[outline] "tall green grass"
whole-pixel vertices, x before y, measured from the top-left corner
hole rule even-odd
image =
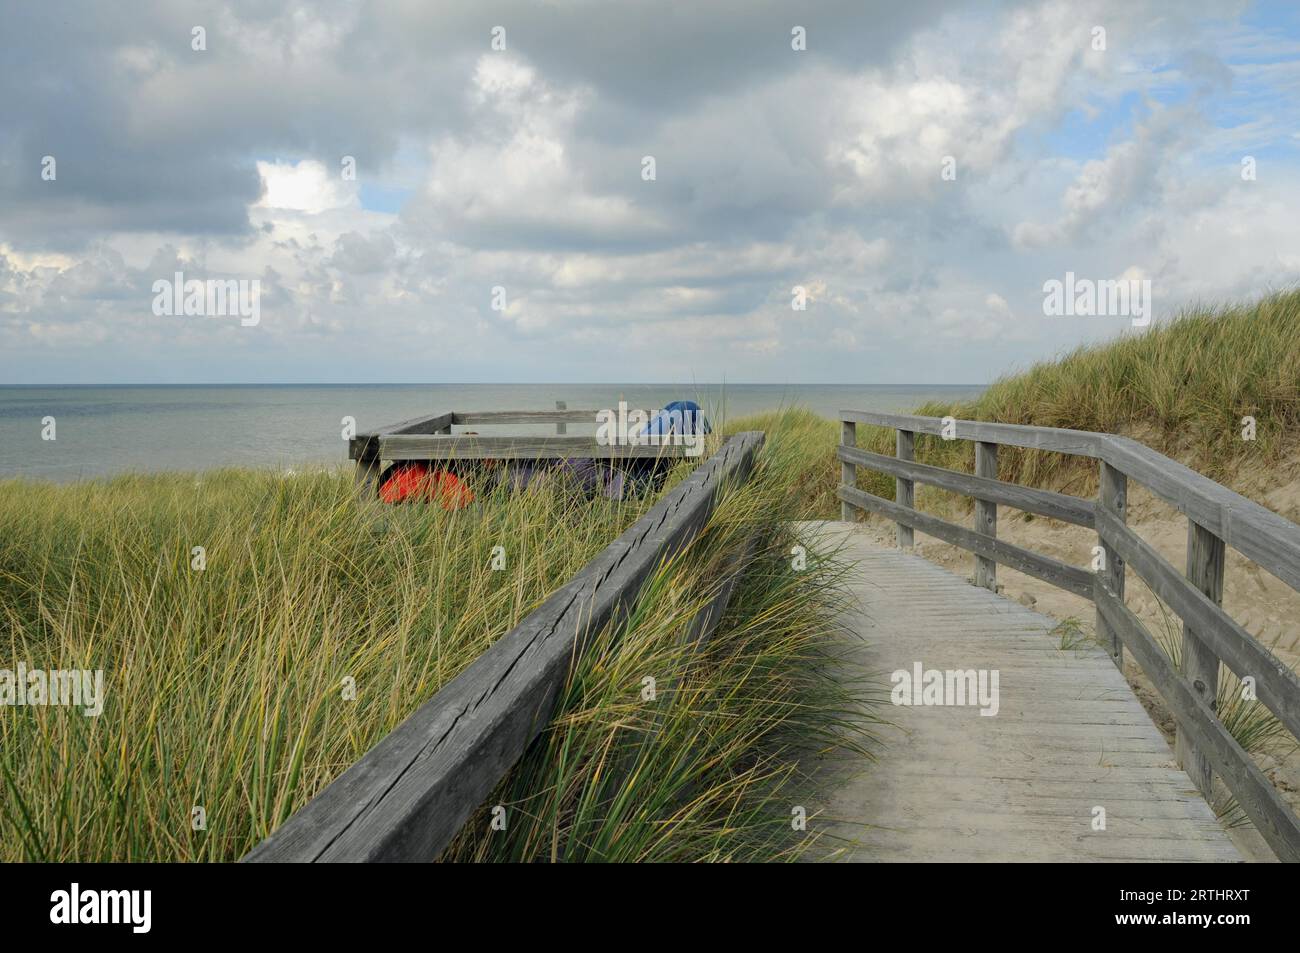
[[[815,783],[805,769],[810,756],[836,752],[871,758],[875,709],[884,690],[847,678],[836,660],[842,645],[834,629],[846,568],[829,552],[810,552],[806,569],[795,569],[791,549],[798,542],[790,521],[804,518],[815,503],[805,491],[805,475],[824,450],[822,421],[807,414],[789,413],[737,423],[741,429],[766,428],[769,445],[749,483],[723,500],[700,538],[655,574],[626,622],[601,631],[573,671],[558,703],[558,716],[448,850],[445,859],[491,861],[743,861],[797,858],[816,844],[815,836],[794,829],[791,810],[816,798]],[[727,568],[753,537],[759,542],[715,634],[701,645],[688,639],[692,621],[716,592]]]
[[[1215,479],[1229,482],[1244,459],[1254,466],[1273,463],[1293,448],[1300,421],[1300,291],[1288,291],[1240,305],[1191,308],[1172,320],[1109,342],[1079,348],[1063,357],[1002,378],[972,401],[926,403],[914,412],[922,415],[1131,434],[1161,452],[1175,456]],[[1058,454],[1006,447],[999,454],[1000,477],[1025,484],[1067,486],[1088,494],[1095,487],[1095,470]],[[968,442],[919,437],[917,457],[927,462],[971,471],[974,451]],[[894,431],[862,427],[858,442],[880,453],[894,453]],[[865,488],[892,499],[893,480],[874,476]],[[1257,420],[1257,440],[1241,440],[1242,418],[1248,415]]]
[[[8,482],[0,492],[0,667],[104,669],[107,704],[99,718],[59,707],[0,707],[1,860],[231,860],[248,850],[502,635],[637,517],[647,501],[582,500],[555,486],[517,495],[492,494],[472,508],[450,514],[435,506],[388,507],[356,501],[349,474],[329,471],[286,478],[272,473],[229,471],[201,475],[159,475],[66,485]],[[206,812],[206,831],[192,831],[191,812],[197,806]],[[190,568],[195,546],[206,547],[206,569]],[[492,548],[505,547],[505,570],[491,569]],[[355,680],[356,700],[344,700],[344,678]]]
[[[244,854],[485,650],[640,515],[652,500],[583,500],[556,483],[518,494],[490,493],[470,509],[449,513],[435,506],[388,507],[355,499],[350,474],[226,471],[199,475],[140,476],[62,486],[14,481],[0,486],[0,668],[104,669],[107,701],[99,718],[61,707],[0,707],[0,861],[229,861]],[[809,510],[798,477],[821,449],[815,417],[792,415],[761,421],[773,429],[753,483],[723,499],[703,538],[658,575],[628,624],[597,636],[564,698],[562,751],[533,752],[509,782],[512,798],[546,819],[547,856],[700,859],[776,856],[799,849],[778,801],[798,774],[794,737],[860,745],[854,690],[824,676],[837,579],[829,557],[801,575],[790,571],[783,519]],[[702,652],[681,644],[682,626],[716,585],[718,568],[756,528],[763,541],[721,630]],[[659,678],[658,706],[637,707],[645,674]],[[457,847],[456,856],[503,857],[496,840],[487,847]],[[539,857],[540,833],[512,848],[518,856]],[[607,757],[635,767],[636,782],[625,781]],[[494,546],[505,547],[505,569],[490,568]],[[206,569],[191,568],[196,545],[206,549]],[[206,813],[205,830],[192,829],[195,807]],[[560,787],[530,789],[529,776]],[[634,758],[627,738],[641,739]]]

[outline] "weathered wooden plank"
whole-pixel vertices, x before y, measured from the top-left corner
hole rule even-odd
[[[980,715],[986,704],[890,706],[879,729],[882,744],[873,763],[815,762],[812,794],[805,795],[811,833],[824,835],[815,848],[831,859],[941,861],[1235,861],[1241,857],[1187,777],[1173,764],[1172,752],[1105,651],[1090,641],[1064,651],[1053,632],[1056,621],[980,588],[964,585],[957,576],[919,557],[875,545],[858,526],[823,523],[839,560],[854,568],[853,598],[841,617],[847,678],[873,675],[887,692],[897,670],[971,670],[1001,673],[997,715]],[[1106,808],[1106,829],[1094,829],[1097,806]]]
[[[975,446],[975,472],[977,476],[997,482],[997,445],[979,440]],[[992,538],[996,537],[997,507],[994,501],[977,497],[975,501],[974,523],[976,533]],[[974,583],[978,586],[996,592],[996,561],[977,553],[975,557]]]
[[[1053,491],[1042,490],[968,474],[936,466],[908,461],[863,450],[847,451],[842,448],[837,451],[841,459],[850,454],[855,464],[899,476],[898,482],[907,482],[909,491],[914,481],[972,497],[977,496],[1006,506],[1089,528],[1094,528],[1093,502]]]
[[[955,424],[955,439],[979,441],[1093,457],[1099,456],[1102,442],[1107,435],[1084,431],[975,421],[957,420]],[[930,434],[942,435],[943,418],[847,410],[840,410],[839,415],[841,420]]]
[[[1208,759],[1265,840],[1282,861],[1300,862],[1300,822],[1282,797],[1177,669],[1134,614],[1105,587],[1103,579],[1098,575],[1094,600],[1113,630],[1117,632],[1173,713],[1180,728],[1190,735],[1198,751]]]
[[[1107,436],[1105,460],[1186,515],[1190,519],[1295,589],[1300,590],[1300,527],[1276,513],[1239,495],[1196,472],[1128,438]]]
[[[588,634],[614,621],[630,606],[654,568],[685,545],[705,524],[722,487],[744,480],[765,437],[761,432],[736,434],[574,577],[244,858],[251,862],[302,861],[432,861],[545,726],[572,660],[581,653]]]
[[[901,429],[896,432],[896,459],[902,465],[907,465],[914,461],[915,449],[915,432]],[[914,481],[898,474],[895,481],[896,503],[911,510],[915,508]],[[899,522],[896,526],[896,539],[900,548],[907,550],[914,546],[914,531],[910,525]]]
[[[1108,547],[1113,548],[1175,614],[1192,625],[1201,640],[1239,677],[1254,677],[1258,700],[1277,716],[1295,738],[1300,739],[1300,678],[1246,630],[1227,615],[1220,605],[1202,592],[1149,544],[1116,518],[1098,514],[1098,529]]]
[[[1096,511],[1103,511],[1122,525],[1126,520],[1127,506],[1127,479],[1124,474],[1103,460],[1100,464],[1099,493]],[[1102,572],[1109,588],[1123,601],[1125,589],[1125,564],[1122,556],[1099,535],[1105,562]],[[1116,633],[1111,631],[1103,616],[1096,612],[1096,631],[1098,639],[1107,647],[1116,665],[1122,670],[1123,662],[1122,642]]]
[[[856,448],[856,426],[853,422],[841,421],[841,450]],[[846,461],[841,455],[841,484],[850,487],[856,487],[856,468],[851,461]],[[854,518],[851,506],[846,503],[841,503],[841,520],[850,521]]]
[[[450,412],[412,418],[382,427],[369,430],[358,434],[349,441],[349,458],[358,460],[374,452],[380,437],[385,434],[432,434],[448,432],[454,417]]]
[[[454,423],[458,425],[521,425],[542,424],[589,423],[593,425],[597,423],[597,410],[571,410],[557,406],[557,410],[535,411],[518,410],[455,412]],[[560,400],[557,405],[565,403]]]
[[[625,458],[672,458],[692,455],[689,448],[670,435],[663,438],[663,445],[657,445],[658,438],[651,436],[645,445],[612,445],[600,442],[593,436],[576,435],[490,436],[461,434],[453,436],[427,435],[387,435],[379,437],[379,455],[387,460],[483,459]]]
[[[1189,520],[1186,560],[1188,581],[1217,605],[1221,605],[1223,589],[1225,550],[1224,542],[1202,527]],[[1213,649],[1188,621],[1184,619],[1181,658],[1183,676],[1202,703],[1212,712],[1217,712],[1219,660]],[[1194,739],[1180,724],[1176,736],[1175,752],[1179,761],[1202,793],[1208,800],[1212,793],[1213,769],[1208,757],[1198,750]]]
[[[911,510],[861,490],[839,487],[839,498],[860,507],[880,514],[896,521],[906,523],[915,529],[979,554],[1086,598],[1092,598],[1092,573],[1003,541],[988,538],[968,529],[916,510]]]

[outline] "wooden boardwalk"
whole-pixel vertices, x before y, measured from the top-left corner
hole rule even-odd
[[[1238,852],[1105,650],[1092,642],[1063,648],[1054,620],[959,578],[916,555],[880,547],[848,523],[805,523],[804,532],[822,535],[855,565],[852,588],[857,603],[844,619],[852,663],[888,691],[892,673],[913,669],[998,672],[997,715],[981,715],[979,705],[887,706],[879,762],[827,765],[821,772],[820,814],[808,826],[821,833],[816,858],[874,861],[1238,861]],[[1105,809],[1105,830],[1094,830],[1097,809]]]

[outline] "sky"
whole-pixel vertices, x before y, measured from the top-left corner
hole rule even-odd
[[[527,381],[980,384],[1091,342],[1147,331],[1188,305],[1239,301],[1295,285],[1300,277],[1300,5],[1223,0],[1028,0],[1024,2],[691,0],[468,0],[464,2],[0,2],[0,384]],[[1155,321],[1143,328],[1128,314],[1045,314],[1045,285],[1067,278],[1148,283]],[[158,304],[178,272],[184,281],[238,281],[257,304],[256,320],[229,307],[184,315]]]

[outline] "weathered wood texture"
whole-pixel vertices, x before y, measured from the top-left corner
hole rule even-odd
[[[896,501],[905,506],[913,506],[913,483],[920,483],[935,486],[951,492],[985,499],[1003,505],[1077,525],[1094,528],[1093,501],[1057,492],[1042,490],[968,474],[933,465],[911,462],[909,458],[896,458],[860,449],[850,450],[841,447],[836,450],[840,459],[896,476]],[[899,493],[899,483],[905,484],[906,499]]]
[[[975,500],[974,514],[975,532],[992,538],[996,537],[997,513],[997,506],[995,501],[977,496]],[[992,481],[997,481],[997,445],[979,440],[975,445],[975,475]],[[996,591],[996,561],[976,553],[975,560],[974,584],[983,588]]]
[[[851,459],[845,459],[844,450],[856,449],[856,425],[848,421],[841,421],[841,484],[852,487],[856,486],[856,468]],[[852,507],[844,501],[841,505],[841,520],[850,521],[854,518]]]
[[[441,413],[410,419],[358,434],[349,442],[349,458],[359,460],[364,456],[378,450],[378,439],[384,435],[407,434],[434,434],[447,432],[454,421],[454,415],[450,413]]]
[[[917,510],[912,510],[863,491],[841,486],[837,489],[840,499],[881,515],[1030,575],[1086,598],[1092,598],[1092,574],[1087,571],[1009,543],[992,538]]]
[[[1222,603],[1225,551],[1223,540],[1189,520],[1187,552],[1187,580],[1217,606]],[[1201,703],[1212,712],[1217,710],[1219,659],[1206,638],[1200,635],[1188,621],[1184,620],[1181,653],[1182,674]],[[1209,799],[1212,792],[1213,768],[1208,754],[1199,750],[1193,736],[1180,724],[1176,740],[1175,751],[1179,761],[1202,793]]]
[[[1099,494],[1096,508],[1121,525],[1127,520],[1127,477],[1120,471],[1103,461],[1099,465]],[[1101,571],[1107,586],[1122,602],[1125,591],[1125,564],[1123,556],[1099,532],[1099,544],[1102,548],[1105,563]],[[1099,610],[1095,617],[1097,635],[1102,644],[1108,647],[1116,664],[1122,670],[1123,658],[1122,639],[1112,630]]]
[[[689,542],[706,522],[723,487],[745,480],[765,436],[751,431],[734,436],[582,570],[244,858],[252,862],[299,861],[432,861],[546,725],[573,659],[581,653],[588,633],[609,624],[628,608],[655,567]]]
[[[901,470],[896,471],[895,490],[896,501],[899,505],[910,509],[915,507],[914,492],[914,481],[901,469],[914,460],[915,446],[915,433],[899,429],[896,435],[896,457]],[[911,549],[914,545],[914,532],[911,525],[900,522],[896,524],[896,539],[900,549]]]
[[[1174,713],[1178,726],[1175,754],[1200,793],[1210,798],[1214,773],[1218,773],[1282,859],[1300,859],[1297,819],[1218,720],[1215,710],[1220,660],[1241,677],[1254,678],[1258,697],[1296,737],[1300,738],[1300,687],[1296,676],[1221,610],[1225,549],[1229,545],[1296,589],[1300,589],[1300,526],[1130,439],[1106,434],[957,420],[956,438],[977,441],[975,477],[840,447],[840,458],[975,496],[977,532],[972,533],[954,525],[849,487],[840,487],[840,499],[895,519],[976,553],[976,583],[992,589],[992,566],[998,561],[1095,600],[1098,636],[1122,671],[1123,647],[1128,647]],[[992,488],[997,466],[989,448],[997,443],[1093,457],[1100,460],[1099,494],[1091,515],[1105,562],[1094,575],[990,538],[995,532],[978,532],[991,522],[988,507],[1021,493],[1022,508],[1037,512],[1087,506],[1084,502],[1000,483]],[[1181,574],[1126,526],[1127,490],[1133,479],[1189,517],[1186,575]],[[1182,672],[1172,672],[1172,664],[1123,603],[1126,567],[1132,568],[1183,621]],[[942,419],[844,410],[843,421],[940,434]]]
[[[975,586],[918,556],[874,545],[863,528],[842,523],[802,524],[804,538],[820,536],[850,565],[851,600],[842,618],[849,677],[875,678],[888,691],[891,672],[925,670],[999,672],[997,715],[984,716],[977,705],[886,706],[882,743],[875,762],[848,759],[808,762],[814,781],[807,802],[809,835],[821,834],[809,859],[918,862],[1007,861],[1238,861],[1240,856],[1203,799],[1173,762],[1171,750],[1103,648],[1088,643],[1062,650],[1054,620]],[[1105,809],[1105,830],[1094,830],[1097,806]]]
[[[1145,541],[1115,517],[1098,513],[1098,528],[1108,543],[1164,603],[1180,617],[1190,623],[1200,638],[1239,678],[1254,677],[1258,699],[1276,715],[1294,737],[1300,738],[1300,680],[1297,675],[1240,625],[1228,616],[1218,603],[1207,596]],[[1108,587],[1118,595],[1119,591],[1108,583]]]
[[[691,455],[691,449],[675,435],[666,435],[661,443],[653,435],[646,444],[611,445],[599,442],[594,436],[569,435],[563,436],[540,435],[530,436],[488,436],[463,434],[450,436],[430,435],[387,435],[379,437],[379,456],[386,460],[501,459],[634,458],[673,458]],[[701,438],[696,447],[703,447]]]
[[[1098,607],[1160,693],[1177,720],[1180,732],[1188,736],[1198,757],[1204,757],[1219,774],[1242,808],[1281,861],[1300,862],[1300,823],[1284,799],[1201,698],[1199,693],[1177,669],[1134,614],[1099,580],[1095,599]]]

